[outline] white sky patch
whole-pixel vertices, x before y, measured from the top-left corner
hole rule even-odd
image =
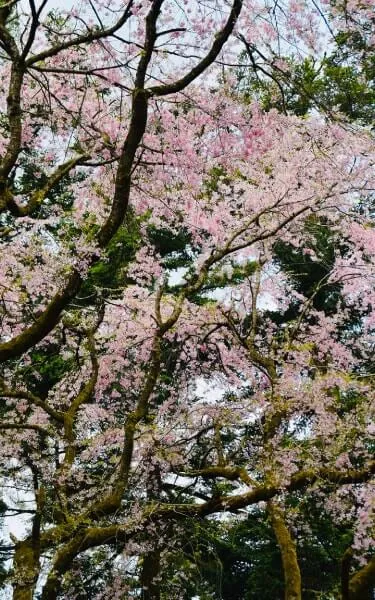
[[[203,400],[207,403],[214,404],[223,399],[224,395],[229,392],[233,392],[237,389],[233,386],[224,386],[222,381],[212,379],[208,381],[208,380],[202,377],[198,377],[195,381],[195,396]]]

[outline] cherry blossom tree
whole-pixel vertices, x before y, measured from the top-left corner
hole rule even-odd
[[[83,1],[58,9],[31,0],[0,3],[1,84],[2,88],[0,187],[1,285],[1,474],[9,512],[22,514],[27,531],[21,539],[13,535],[6,549],[13,559],[9,576],[14,600],[88,597],[87,586],[94,570],[97,598],[181,598],[184,573],[176,569],[174,587],[163,592],[163,574],[172,570],[188,525],[223,513],[228,523],[250,516],[254,506],[267,514],[281,552],[286,599],[301,598],[303,585],[293,532],[304,527],[303,511],[293,510],[297,498],[310,498],[352,531],[352,542],[343,559],[342,597],[357,600],[370,591],[375,571],[371,533],[373,522],[373,381],[370,376],[374,349],[374,239],[370,198],[374,188],[373,141],[369,131],[329,121],[318,114],[305,119],[264,109],[237,91],[235,69],[243,44],[253,44],[273,58],[280,40],[308,49],[318,44],[321,9],[306,2],[275,6],[256,2]],[[305,296],[275,256],[282,245],[327,268]],[[368,22],[369,14],[354,3],[349,12],[356,28]],[[332,27],[340,27],[343,8],[337,3],[331,13]],[[330,264],[316,237],[323,230],[330,249]],[[329,299],[330,308],[318,301],[323,295]]]

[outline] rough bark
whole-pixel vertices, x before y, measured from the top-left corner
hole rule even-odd
[[[14,567],[13,600],[33,600],[33,593],[38,578],[40,565],[39,564],[39,550],[38,546],[33,539],[27,539],[17,543],[16,546],[14,560]]]
[[[349,593],[350,571],[351,563],[353,555],[352,547],[349,547],[345,552],[342,558],[341,565],[341,600],[349,600]]]
[[[374,596],[375,586],[375,555],[367,564],[351,577],[349,584],[349,600],[372,600]]]
[[[292,538],[284,518],[283,512],[274,502],[268,501],[267,507],[273,529],[280,549],[284,573],[285,589],[285,600],[301,600],[301,576],[298,561],[295,542]]]
[[[142,600],[160,600],[160,586],[158,578],[160,571],[160,552],[157,550],[146,555],[143,559],[142,569],[141,574]]]

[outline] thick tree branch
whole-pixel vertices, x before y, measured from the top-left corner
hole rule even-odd
[[[43,313],[35,319],[32,325],[28,327],[16,337],[0,344],[0,363],[10,359],[18,357],[31,348],[51,332],[60,320],[60,315],[63,310],[75,296],[79,289],[82,280],[79,272],[73,271],[70,276],[65,287],[61,291],[57,292]]]
[[[233,30],[242,8],[242,0],[234,0],[232,6],[229,16],[225,25],[221,31],[216,34],[215,39],[207,55],[188,73],[185,76],[173,83],[148,88],[148,93],[153,96],[162,96],[174,93],[180,92],[204,72],[216,59]]]
[[[375,472],[375,461],[371,461],[367,467],[359,470],[352,470],[342,471],[323,467],[315,471],[311,470],[300,471],[291,477],[289,484],[285,487],[285,491],[295,491],[320,481],[341,485],[353,483],[362,483],[369,480]],[[221,478],[233,481],[243,479],[244,468],[224,466],[214,466],[205,468],[198,470],[180,471],[178,475],[188,477],[200,477],[204,479],[212,479]],[[256,489],[250,491],[244,494],[221,499],[219,504],[228,500],[231,507],[242,508],[249,504],[270,498],[284,490],[275,486],[265,486],[258,483]]]
[[[155,0],[146,18],[146,27],[144,49],[138,65],[135,81],[135,87],[132,99],[132,109],[128,132],[122,150],[116,175],[114,195],[110,213],[98,236],[100,246],[105,246],[111,238],[123,221],[128,205],[131,186],[132,169],[136,153],[146,128],[148,107],[148,95],[144,89],[144,84],[148,67],[156,39],[156,22],[159,15],[163,0]]]
[[[55,600],[64,573],[69,569],[72,562],[79,553],[91,548],[106,544],[127,541],[139,531],[141,524],[143,530],[149,522],[155,523],[161,520],[180,520],[186,517],[204,517],[218,512],[233,511],[255,504],[261,501],[269,501],[279,493],[300,490],[320,479],[324,482],[341,484],[354,483],[361,483],[370,479],[375,470],[375,461],[365,469],[346,471],[320,469],[316,472],[304,471],[292,477],[289,484],[282,489],[275,486],[260,486],[243,494],[229,496],[213,497],[207,502],[200,504],[164,504],[152,503],[144,509],[143,515],[133,524],[91,527],[72,535],[71,529],[64,526],[45,532],[41,541],[43,547],[50,547],[50,543],[68,542],[59,549],[42,595],[42,600]],[[217,477],[223,477],[233,479],[233,470],[226,467],[217,468]],[[353,580],[352,585],[353,589],[362,589],[358,582],[365,580],[362,573],[362,579],[358,576],[357,580]],[[198,473],[212,477],[213,473],[211,469],[202,470]],[[359,600],[361,596],[355,596],[352,600]],[[365,571],[371,573],[372,565]],[[198,472],[189,472],[189,476]],[[79,525],[77,521],[77,530]]]
[[[46,429],[36,424],[4,423],[0,422],[0,430],[8,430],[21,431],[30,430],[34,431],[38,433],[44,437],[48,437],[50,434]]]
[[[41,408],[52,418],[59,423],[63,423],[63,412],[56,410],[52,407],[45,401],[36,395],[26,391],[20,390],[10,389],[3,386],[0,381],[0,397],[5,398],[15,398],[24,399],[28,400],[31,404],[37,406]]]
[[[23,83],[24,69],[22,62],[16,56],[12,62],[11,72],[7,100],[7,113],[9,129],[9,139],[5,153],[0,162],[0,212],[7,204],[8,200],[11,196],[7,184],[8,177],[14,166],[20,151],[22,134],[21,92]]]

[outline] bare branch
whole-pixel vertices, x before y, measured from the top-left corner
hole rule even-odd
[[[127,21],[131,15],[131,9],[133,4],[133,0],[129,0],[129,1],[122,15],[114,25],[105,29],[99,29],[93,30],[85,34],[80,35],[59,45],[50,48],[30,57],[25,63],[27,67],[39,62],[55,56],[63,51],[73,47],[82,45],[108,37],[112,35],[122,27]]]

